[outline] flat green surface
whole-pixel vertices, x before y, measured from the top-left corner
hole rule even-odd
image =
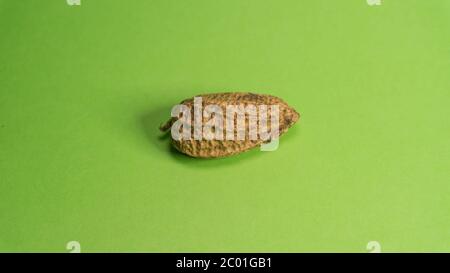
[[[47,251],[66,252],[67,241],[79,241],[83,252],[107,251],[192,252],[303,252],[344,251],[365,252],[368,241],[378,241],[383,251],[450,251],[450,0],[384,0],[380,6],[369,6],[365,0],[132,0],[81,0],[81,6],[68,6],[64,0],[0,0],[0,251]],[[276,152],[253,152],[221,160],[195,160],[170,151],[167,139],[159,139],[158,125],[169,117],[171,105],[199,93],[240,90],[272,94],[281,97],[303,114],[300,122],[282,139]]]

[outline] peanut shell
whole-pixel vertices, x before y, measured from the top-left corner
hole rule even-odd
[[[261,105],[279,105],[279,136],[285,133],[292,125],[296,123],[300,116],[298,112],[281,99],[271,95],[266,95],[242,92],[230,92],[228,93],[218,93],[198,95],[195,97],[201,97],[203,106],[213,104],[222,107],[224,114],[227,105],[254,105],[257,107]],[[172,137],[172,145],[179,151],[192,157],[205,158],[216,158],[229,156],[241,153],[249,150],[267,142],[259,138],[255,140],[248,137],[247,133],[244,140],[214,140],[196,140],[193,138],[186,140],[174,140]],[[173,117],[164,124],[160,126],[160,131],[168,131],[178,118]],[[179,103],[188,106],[192,114],[194,106],[194,98],[189,98]],[[249,124],[247,116],[244,129],[249,130]],[[237,135],[237,125],[234,130]]]

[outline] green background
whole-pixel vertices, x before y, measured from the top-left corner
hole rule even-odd
[[[110,251],[115,252],[312,252],[337,251],[367,252],[366,244],[373,240],[380,242],[382,251],[450,251],[450,107],[450,0],[384,0],[380,6],[369,6],[365,0],[157,0],[81,0],[81,6],[68,6],[65,0],[1,0],[0,5],[0,251],[39,251],[66,252],[66,242],[80,241],[82,252]],[[239,156],[217,160],[196,160],[171,151],[168,138],[161,137],[157,127],[169,117],[171,105],[201,92],[250,91],[280,96],[302,114],[301,120],[282,139],[276,152],[253,151]]]

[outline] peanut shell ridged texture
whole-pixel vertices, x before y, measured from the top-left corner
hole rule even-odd
[[[236,136],[238,134],[235,117],[235,140],[225,140],[225,135],[223,140],[208,140],[204,139],[200,140],[172,140],[173,146],[178,150],[183,153],[193,157],[208,158],[226,157],[247,151],[264,143],[264,141],[259,137],[255,140],[249,138],[249,120],[247,115],[245,121],[245,140],[237,140]],[[203,108],[207,105],[219,105],[222,109],[223,113],[226,113],[226,107],[230,105],[235,105],[242,106],[253,105],[257,107],[261,105],[267,105],[270,109],[270,105],[279,105],[279,136],[286,132],[299,118],[300,116],[295,110],[287,105],[284,101],[277,97],[269,95],[263,95],[251,93],[234,92],[232,93],[221,93],[198,95],[202,100]],[[194,97],[183,101],[179,104],[184,104],[190,108],[192,120],[193,119]],[[160,127],[161,132],[169,130],[177,118],[171,118],[169,121]],[[267,125],[270,129],[270,117]],[[194,130],[192,125],[192,136]],[[207,121],[204,117],[203,122]],[[257,123],[259,127],[259,119]],[[267,114],[270,115],[270,110]],[[226,120],[224,115],[223,120]]]

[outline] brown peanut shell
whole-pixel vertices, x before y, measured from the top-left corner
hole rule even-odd
[[[296,123],[300,116],[298,112],[281,99],[271,95],[265,95],[242,92],[231,92],[227,93],[218,93],[198,95],[195,97],[202,97],[203,106],[212,104],[220,106],[225,114],[227,105],[254,105],[257,107],[261,105],[279,105],[279,136],[285,133],[292,125]],[[179,151],[192,157],[207,158],[214,158],[230,156],[244,152],[259,146],[265,142],[261,138],[252,141],[246,133],[245,140],[224,140],[208,140],[205,139],[199,140],[192,139],[188,140],[176,140],[172,139],[172,145]],[[164,124],[160,126],[160,131],[165,131],[169,130],[177,118],[172,118]],[[193,119],[194,98],[189,98],[179,103],[190,107]],[[248,119],[246,116],[246,129],[248,133]],[[237,126],[235,126],[235,135],[237,135]]]

